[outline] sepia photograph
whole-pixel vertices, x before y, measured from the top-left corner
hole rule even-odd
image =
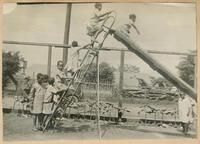
[[[179,140],[188,139],[192,140],[197,139],[198,134],[197,81],[197,3],[193,2],[187,3],[163,3],[109,2],[59,2],[25,2],[9,3],[3,2],[2,7],[2,107],[3,142],[62,141],[105,140],[145,140],[152,139],[159,140],[168,139]]]

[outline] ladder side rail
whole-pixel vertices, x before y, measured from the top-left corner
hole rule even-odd
[[[78,83],[74,92],[73,91],[73,95],[76,93],[79,87],[87,72],[91,65],[94,60],[94,58],[97,56],[93,56],[93,57],[90,63],[86,69],[84,73],[82,78],[81,79]]]

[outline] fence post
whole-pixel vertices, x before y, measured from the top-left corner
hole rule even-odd
[[[99,53],[97,53],[96,59],[97,73],[97,80],[96,85],[97,99],[97,126],[98,130],[99,140],[101,140],[101,134],[100,119],[99,104],[100,99],[99,96]]]
[[[123,77],[124,71],[124,62],[125,52],[123,51],[121,51],[120,62],[120,73],[119,88],[119,92],[121,93],[123,89],[124,75]],[[122,108],[123,102],[122,103],[122,98],[121,94],[119,94],[119,98],[118,107],[121,108]],[[118,111],[118,122],[121,122],[122,120],[122,113],[120,109]]]
[[[48,51],[48,58],[47,71],[47,75],[49,75],[50,77],[51,71],[51,62],[52,50],[52,46],[49,46]]]
[[[195,65],[194,72],[194,89],[197,90],[197,58],[198,57],[194,56],[194,67]]]
[[[71,15],[71,11],[72,5],[73,4],[69,3],[67,5],[66,15],[65,22],[64,40],[64,44],[68,44],[69,40],[70,25]],[[64,64],[66,64],[68,59],[68,49],[64,48],[63,51],[63,60]]]

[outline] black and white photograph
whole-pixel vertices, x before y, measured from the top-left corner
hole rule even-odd
[[[30,2],[4,3],[2,5],[2,108],[3,142],[62,141],[105,140],[146,140],[151,139],[155,140],[170,139],[176,140],[187,139],[196,140],[198,134],[197,85],[197,3],[156,3],[150,2],[146,3],[98,2]]]

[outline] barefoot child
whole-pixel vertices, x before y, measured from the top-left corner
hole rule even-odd
[[[44,97],[43,108],[43,114],[45,115],[44,117],[43,124],[44,127],[47,122],[48,117],[52,114],[53,108],[53,98],[56,93],[57,93],[57,89],[54,88],[54,84],[55,80],[54,78],[49,78],[47,89]]]
[[[23,82],[22,85],[22,92],[23,98],[21,102],[23,106],[22,110],[22,114],[24,117],[28,117],[27,109],[29,106],[29,97],[28,99],[30,92],[32,86],[30,81],[31,81],[29,76],[28,76],[26,77],[25,77]]]
[[[45,91],[45,90],[42,86],[43,78],[43,74],[39,73],[37,75],[37,81],[33,86],[30,92],[30,96],[33,100],[33,107],[32,111],[33,117],[33,129],[34,131],[38,130],[36,126],[37,122],[38,119],[38,123],[40,124],[41,127],[41,122],[39,118],[39,114],[43,113],[42,112],[43,106],[43,102]]]

